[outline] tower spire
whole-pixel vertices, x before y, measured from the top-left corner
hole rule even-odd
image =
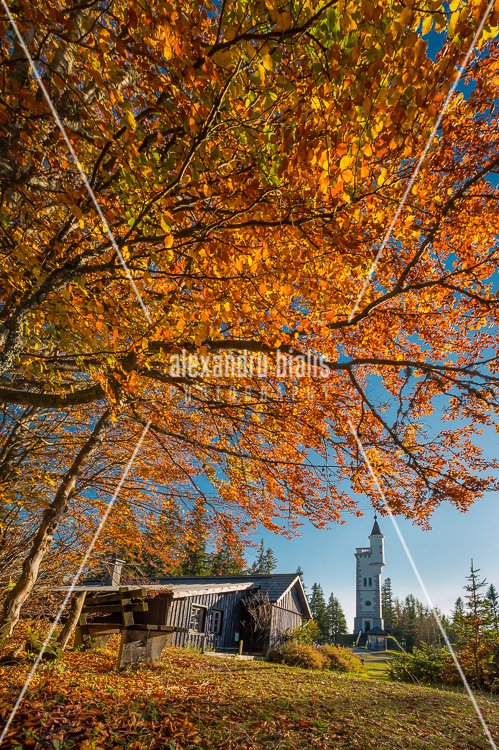
[[[376,535],[382,535],[377,521],[377,515],[375,512],[374,517],[374,522],[373,527],[371,532],[371,536]]]

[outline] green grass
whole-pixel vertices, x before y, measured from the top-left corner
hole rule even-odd
[[[138,666],[120,675],[116,673],[116,652],[66,653],[61,663],[44,667],[34,681],[13,724],[5,748],[99,750],[191,750],[198,748],[221,750],[287,750],[345,748],[386,750],[427,748],[466,749],[490,747],[469,699],[458,693],[328,672],[318,672],[267,663],[213,658],[169,647],[161,664]],[[0,677],[0,717],[6,717],[28,669],[28,664],[6,669]],[[481,695],[478,699],[495,739],[499,742],[499,706],[494,698]]]
[[[388,676],[386,670],[388,665],[391,660],[398,652],[393,651],[373,652],[366,649],[361,652],[356,652],[356,655],[360,657],[364,662],[364,666],[367,676],[372,679],[388,680]]]

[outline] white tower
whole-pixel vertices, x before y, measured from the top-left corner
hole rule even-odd
[[[369,537],[370,541],[370,547],[356,549],[356,615],[354,623],[354,633],[365,632],[376,627],[384,629],[384,624],[382,616],[381,593],[381,582],[380,578],[382,568],[385,564],[384,555],[384,537],[379,528],[375,514],[373,528]]]

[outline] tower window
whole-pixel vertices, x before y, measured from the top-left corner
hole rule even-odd
[[[372,584],[372,578],[369,578],[369,585],[371,588]]]
[[[367,585],[367,580],[368,579],[364,578],[364,587],[368,586]]]

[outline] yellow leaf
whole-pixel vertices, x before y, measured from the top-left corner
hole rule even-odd
[[[273,63],[272,58],[270,54],[266,53],[267,54],[262,55],[262,64],[266,71],[272,71],[273,69]]]
[[[461,2],[461,0],[452,0],[452,1],[449,6],[450,10],[452,13],[456,11],[459,7]]]
[[[344,155],[340,161],[340,169],[343,171],[349,168],[349,167],[351,163],[352,159],[350,155]]]
[[[128,111],[124,113],[124,120],[126,127],[130,130],[135,130],[136,126],[136,121],[132,112]]]
[[[430,32],[432,28],[433,24],[433,16],[427,16],[424,20],[422,25],[422,29],[421,32],[423,36]]]

